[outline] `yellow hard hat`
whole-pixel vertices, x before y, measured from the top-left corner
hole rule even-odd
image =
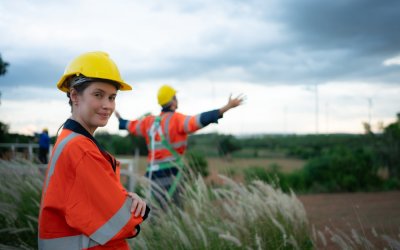
[[[118,69],[115,63],[111,59],[107,53],[99,51],[94,52],[89,52],[82,54],[69,63],[66,68],[63,75],[57,84],[58,89],[64,92],[68,92],[69,90],[68,82],[66,80],[71,76],[77,76],[82,75],[89,78],[97,78],[101,79],[110,80],[119,84],[120,86],[120,90],[131,90],[132,88],[129,84],[125,83],[121,77]]]
[[[168,85],[162,85],[158,91],[158,103],[162,106],[166,104],[172,100],[172,99],[175,95],[177,91],[175,89]]]

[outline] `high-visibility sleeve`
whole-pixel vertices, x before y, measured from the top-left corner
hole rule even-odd
[[[182,114],[180,113],[174,113],[173,116],[173,120],[172,118],[170,123],[168,120],[168,115],[164,124],[165,131],[169,130],[170,126],[176,126],[177,128],[177,132],[181,134],[189,134],[194,132],[204,127],[202,125],[200,122],[200,115],[191,116]]]
[[[142,136],[146,137],[147,133],[151,126],[155,118],[154,116],[147,116],[145,117],[137,120],[133,120],[127,121],[127,125],[126,126],[129,133],[135,136]]]
[[[90,238],[100,244],[104,244],[115,240],[124,239],[135,236],[136,232],[135,227],[143,221],[142,217],[135,217],[130,212],[130,207],[132,203],[132,199],[128,197],[127,192],[123,189],[116,176],[109,165],[104,165],[104,159],[100,153],[93,151],[86,151],[76,168],[75,179],[67,198],[67,202],[65,214],[68,225],[82,232]]]

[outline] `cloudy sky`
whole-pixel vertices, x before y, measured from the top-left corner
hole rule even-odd
[[[253,0],[245,1],[229,0],[217,1],[209,0],[131,1],[79,0],[53,1],[1,0],[0,5],[0,52],[3,59],[10,63],[7,74],[0,77],[1,104],[0,109],[0,121],[8,123],[11,132],[30,134],[47,126],[52,135],[70,114],[66,96],[54,87],[68,62],[81,53],[96,50],[107,51],[118,65],[124,80],[132,84],[134,91],[118,93],[117,108],[125,118],[132,119],[148,112],[159,113],[155,95],[160,84],[168,83],[178,89],[179,111],[186,114],[194,114],[223,106],[230,95],[246,94],[246,104],[228,112],[218,124],[210,126],[202,131],[237,134],[282,133],[359,133],[363,131],[362,122],[370,121],[376,130],[379,123],[389,124],[400,109],[400,1],[350,0],[321,1],[317,0]],[[114,116],[104,130],[114,133],[118,131]]]

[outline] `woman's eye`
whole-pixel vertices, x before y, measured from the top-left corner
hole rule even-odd
[[[108,98],[112,101],[115,101],[116,97],[117,96],[112,96]]]

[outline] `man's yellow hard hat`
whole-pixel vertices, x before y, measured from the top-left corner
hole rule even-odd
[[[172,100],[172,99],[175,95],[177,91],[175,89],[168,85],[162,85],[158,91],[158,103],[162,106],[166,104]]]
[[[80,55],[70,62],[67,66],[65,70],[63,75],[57,84],[58,89],[64,92],[68,92],[69,88],[67,79],[71,76],[77,76],[82,75],[89,78],[95,78],[109,80],[118,83],[120,86],[119,90],[131,90],[132,88],[129,84],[125,83],[121,77],[118,69],[115,63],[111,59],[107,53],[99,51],[89,52]]]

